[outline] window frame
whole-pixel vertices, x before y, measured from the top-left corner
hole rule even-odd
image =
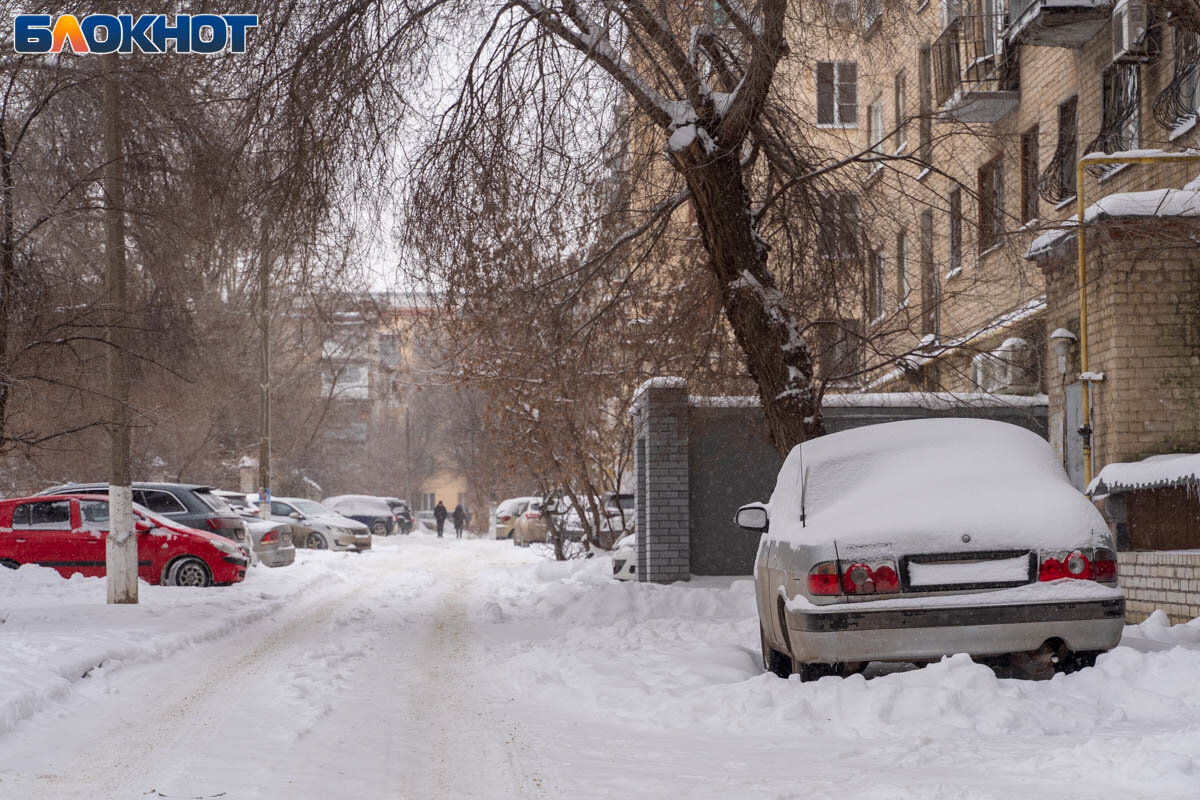
[[[858,78],[856,61],[818,61],[814,71],[814,76],[816,83],[816,119],[818,127],[856,129],[858,125]],[[829,82],[825,83],[821,74],[826,67],[829,71]],[[831,117],[827,120],[822,120],[823,108],[828,108]],[[847,81],[843,74],[847,71],[853,71],[853,78]],[[846,101],[844,96],[848,89],[853,96],[850,101]],[[845,110],[851,110],[850,119],[846,118]],[[828,94],[827,102],[822,98]]]
[[[979,168],[977,174],[978,210],[977,241],[978,252],[982,254],[1000,245],[1002,241],[1005,228],[1004,221],[1004,159],[1002,154],[994,157]]]
[[[948,250],[948,268],[945,276],[947,280],[961,273],[963,265],[963,224],[962,191],[959,186],[950,191],[948,198],[948,234],[947,238]]]
[[[894,77],[893,96],[895,127],[894,137],[896,154],[902,153],[908,146],[907,77],[906,70],[899,70]]]
[[[1040,171],[1040,153],[1039,126],[1035,124],[1021,135],[1021,160],[1020,171],[1021,183],[1020,187],[1021,197],[1020,221],[1024,226],[1039,219],[1039,201],[1038,182]]]
[[[902,310],[908,307],[911,288],[907,272],[907,229],[901,229],[896,234],[894,262],[895,260],[897,300],[897,310]]]

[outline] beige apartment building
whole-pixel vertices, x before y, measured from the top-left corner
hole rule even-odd
[[[1089,167],[1077,187],[1075,162],[1088,153],[1133,151],[1180,152],[1196,145],[1198,39],[1156,8],[1126,0],[973,0],[882,3],[878,0],[830,0],[806,8],[807,20],[788,37],[796,57],[776,80],[801,117],[811,121],[810,139],[821,149],[854,161],[821,204],[828,220],[817,250],[861,275],[861,294],[832,308],[817,349],[823,371],[845,376],[830,383],[830,391],[946,390],[1049,395],[1051,437],[1076,483],[1082,483],[1081,393],[1091,386],[1094,474],[1103,464],[1161,453],[1200,450],[1200,309],[1199,186],[1200,163]],[[1075,234],[1062,223],[1074,217],[1080,189],[1087,207],[1088,374],[1080,381],[1080,317]]]

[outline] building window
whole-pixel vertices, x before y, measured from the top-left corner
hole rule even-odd
[[[859,321],[854,319],[829,319],[818,322],[820,361],[825,380],[832,383],[845,383],[853,380],[860,370],[860,358],[862,339]]]
[[[896,235],[895,255],[897,308],[901,309],[906,308],[909,302],[910,286],[907,271],[907,245],[906,232],[902,230]]]
[[[1026,223],[1038,219],[1038,174],[1039,152],[1038,127],[1035,126],[1021,136],[1021,222]]]
[[[884,138],[885,140],[883,101],[881,96],[868,106],[868,118],[867,122],[868,144],[870,152],[880,156],[884,155]],[[872,171],[882,169],[882,163],[875,163]]]
[[[963,227],[962,196],[961,189],[956,188],[949,194],[948,245],[948,265],[947,278],[951,278],[962,271],[962,245]]]
[[[894,116],[896,128],[895,135],[895,152],[900,154],[907,146],[907,119],[908,115],[906,95],[906,73],[902,71],[896,74],[894,81]]]
[[[937,336],[940,316],[938,307],[940,296],[936,263],[934,257],[933,230],[933,211],[928,209],[922,212],[920,220],[920,261],[922,313],[921,318],[921,334]]]
[[[1086,148],[1086,153],[1099,152],[1110,153],[1138,149],[1141,141],[1141,122],[1139,77],[1137,64],[1114,63],[1104,70],[1102,84],[1102,121],[1100,134]],[[1091,165],[1086,168],[1095,177],[1102,178],[1118,169],[1113,165]]]
[[[921,48],[919,52],[918,72],[919,86],[919,140],[918,159],[927,166],[932,164],[932,66],[931,49],[928,45]]]
[[[852,127],[857,125],[857,66],[855,62],[818,62],[816,70],[817,90],[817,122],[822,125],[843,126]]]
[[[829,260],[856,260],[859,254],[860,238],[859,201],[856,195],[843,192],[829,192],[821,195],[819,200],[818,239],[818,250],[822,258]]]
[[[880,320],[885,316],[886,286],[885,258],[882,251],[875,250],[870,252],[868,260],[868,274],[867,279],[869,317],[873,323]]]
[[[1005,229],[1004,218],[1004,174],[1002,157],[997,157],[978,170],[978,209],[979,213],[978,230],[978,246],[981,253],[1000,244]]]
[[[1077,125],[1078,97],[1072,97],[1058,106],[1057,121],[1058,125],[1055,152],[1049,164],[1039,177],[1038,188],[1041,197],[1049,203],[1057,205],[1065,202],[1076,195]]]

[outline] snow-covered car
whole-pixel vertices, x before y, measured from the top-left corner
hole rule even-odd
[[[296,545],[311,549],[351,550],[360,552],[372,548],[371,532],[365,524],[340,514],[320,503],[302,498],[280,497],[271,499],[270,520],[288,523],[292,530],[292,538]]]
[[[637,534],[628,534],[617,541],[612,552],[612,568],[614,578],[621,580],[637,580]]]
[[[547,531],[546,522],[543,518],[543,499],[539,497],[531,497],[524,511],[519,514],[514,523],[512,538],[514,545],[526,547],[535,542],[544,543],[547,538]]]
[[[392,535],[396,522],[395,514],[384,498],[367,495],[340,495],[323,499],[322,504],[336,513],[366,525],[372,534],[380,536]]]
[[[501,540],[512,538],[517,518],[524,512],[533,497],[516,497],[503,500],[497,506],[495,512],[495,526],[496,538]]]
[[[1015,676],[1042,677],[1091,665],[1098,654],[1116,646],[1122,634],[1125,600],[1117,584],[1117,560],[1110,531],[1092,504],[1071,486],[1049,444],[1031,432],[1008,423],[958,418],[915,420],[869,426],[825,436],[793,448],[783,465],[769,503],[744,505],[735,515],[738,526],[763,533],[754,566],[764,668],[782,676],[797,672],[804,680],[856,671],[871,661],[926,661],[962,652]]]

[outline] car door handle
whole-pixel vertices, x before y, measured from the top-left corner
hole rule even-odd
[[[27,540],[23,538],[17,538],[15,541],[18,543],[26,543]]]

